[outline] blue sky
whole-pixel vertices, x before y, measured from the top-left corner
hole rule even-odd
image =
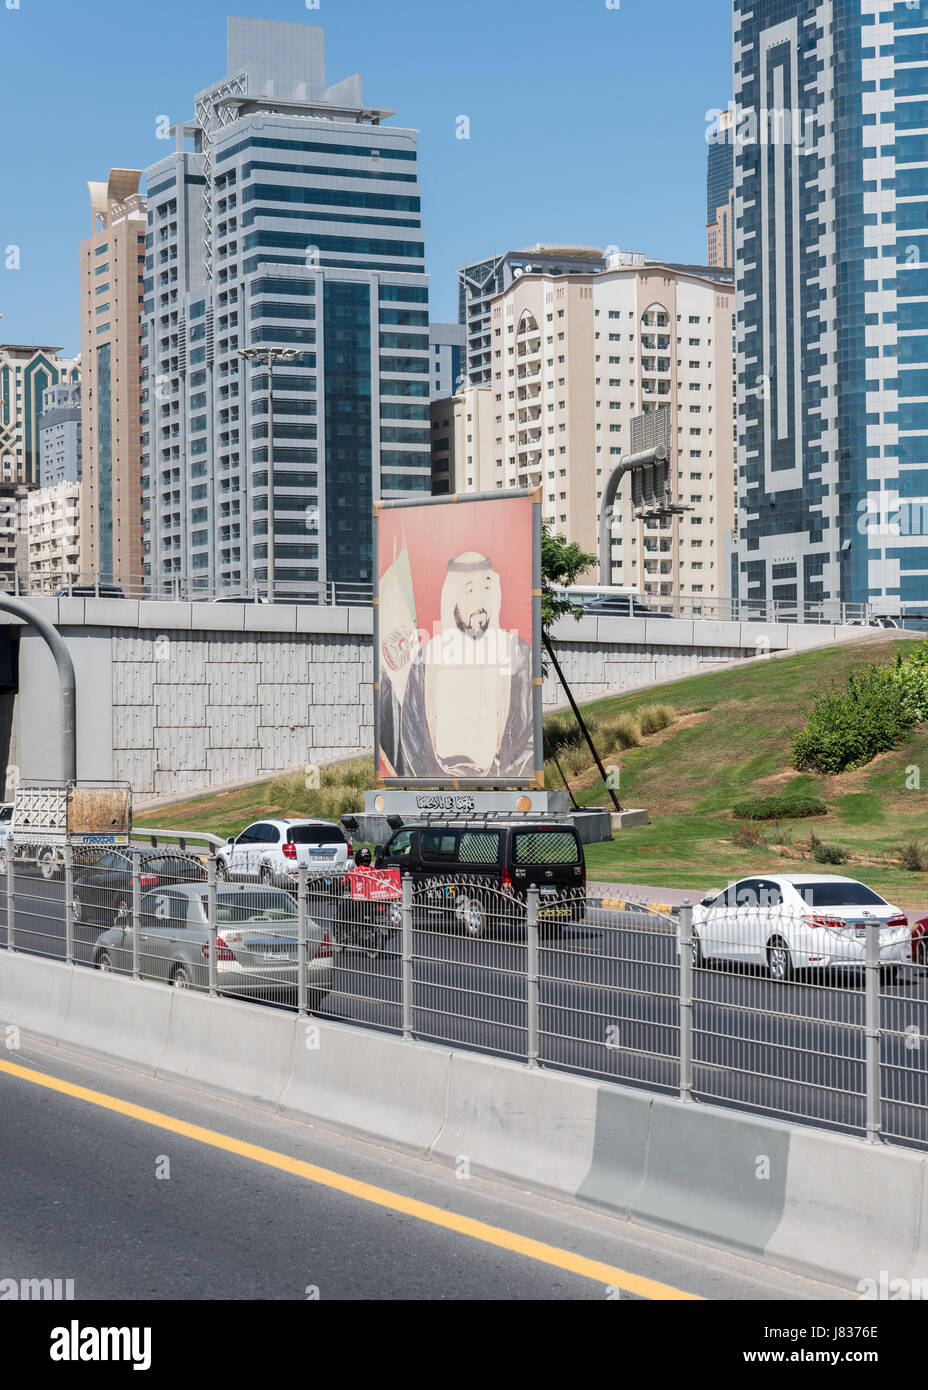
[[[420,130],[420,171],[433,318],[456,319],[456,269],[470,259],[540,241],[616,246],[678,261],[702,262],[705,252],[706,111],[727,104],[731,92],[729,0],[621,0],[617,10],[598,0],[323,0],[313,10],[297,0],[0,0],[0,114],[3,133],[0,247],[19,246],[21,267],[10,271],[0,256],[0,341],[56,344],[73,353],[79,349],[78,244],[91,228],[86,181],[105,179],[111,167],[147,167],[169,148],[155,137],[158,117],[190,118],[193,93],[226,74],[225,17],[229,12],[326,26],[328,80],[363,72],[366,102],[397,109],[392,122]],[[470,119],[470,140],[456,139],[456,120],[464,114]]]

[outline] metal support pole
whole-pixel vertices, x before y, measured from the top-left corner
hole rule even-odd
[[[880,1142],[882,1113],[881,1092],[881,1056],[880,941],[879,924],[875,921],[867,924],[865,931],[865,1032],[866,1052],[865,1075],[866,1109],[866,1142],[872,1144]]]
[[[307,945],[308,923],[308,866],[302,862],[298,867],[298,932],[297,955],[298,978],[297,997],[297,1009],[298,1017],[303,1018],[307,1013]]]
[[[215,852],[211,852],[208,861],[208,904],[208,975],[209,995],[214,998],[218,996],[217,959],[218,911],[216,877],[216,861]]]
[[[683,1102],[691,1102],[693,1098],[693,943],[693,907],[687,903],[680,908],[679,915],[680,966],[679,1031],[680,1092],[679,1099]]]
[[[15,847],[12,831],[6,840],[7,858],[6,891],[7,932],[7,946],[10,951],[15,950]]]
[[[401,919],[401,1008],[403,1037],[408,1040],[413,1038],[413,884],[409,874],[404,874],[402,880]]]
[[[584,735],[585,739],[617,812],[621,812],[622,808],[615,794],[615,790],[609,785],[609,781],[606,771],[578,706],[567,682],[554,652],[553,645],[548,637],[544,634],[543,639],[544,645],[566,694],[572,710]]]
[[[133,846],[132,867],[131,949],[132,955],[132,975],[135,980],[141,979],[141,847]]]
[[[73,884],[73,848],[69,840],[65,845],[63,853],[65,880],[65,960],[68,965],[74,965],[74,926],[73,903],[74,899]]]
[[[527,943],[526,984],[527,1018],[527,1063],[530,1068],[537,1068],[539,1060],[539,889],[533,884],[527,891],[526,939]]]
[[[56,663],[59,685],[59,730],[61,777],[64,782],[75,781],[77,776],[76,731],[76,679],[74,665],[67,646],[54,626],[27,604],[4,593],[0,598],[0,611],[9,612],[20,618],[38,632],[48,646]]]

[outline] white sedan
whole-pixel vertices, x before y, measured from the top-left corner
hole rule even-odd
[[[912,933],[905,914],[864,884],[843,876],[803,875],[776,875],[746,878],[731,884],[721,894],[708,896],[693,911],[693,959],[697,965],[726,961],[761,964],[774,980],[789,980],[797,969],[860,968],[865,962],[866,925],[876,921],[879,928],[880,958],[884,981],[894,978],[899,966],[912,960]]]

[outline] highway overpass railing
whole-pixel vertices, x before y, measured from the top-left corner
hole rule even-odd
[[[67,845],[60,873],[37,860],[33,843],[9,837],[0,849],[0,952],[19,952],[202,993],[215,999],[240,998],[418,1039],[676,1096],[683,1101],[704,1101],[928,1150],[928,937],[900,913],[882,923],[861,911],[854,922],[814,907],[800,913],[758,907],[746,917],[685,906],[671,917],[630,903],[615,911],[581,889],[564,893],[533,886],[523,894],[502,891],[484,876],[420,881],[325,864],[279,868],[255,862],[251,881],[232,882],[215,849],[150,842],[162,833],[148,832],[149,842],[128,847]]]
[[[192,575],[123,575],[35,570],[15,573],[3,583],[10,593],[23,597],[105,597],[164,601],[203,602],[287,603],[320,606],[372,606],[374,589],[370,582],[322,581],[294,581],[278,576],[272,591],[265,580],[216,582]],[[570,599],[579,612],[595,616],[698,619],[744,623],[857,625],[864,626],[896,626],[904,622],[904,616],[880,613],[869,603],[846,603],[835,600],[807,602],[777,598],[763,599],[671,594],[589,586],[556,591]]]

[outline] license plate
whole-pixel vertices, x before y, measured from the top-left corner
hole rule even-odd
[[[542,886],[540,889],[541,896],[554,896],[557,891],[555,887]]]
[[[262,958],[266,961],[278,963],[291,963],[292,957],[288,954],[279,953],[273,952],[265,952]]]

